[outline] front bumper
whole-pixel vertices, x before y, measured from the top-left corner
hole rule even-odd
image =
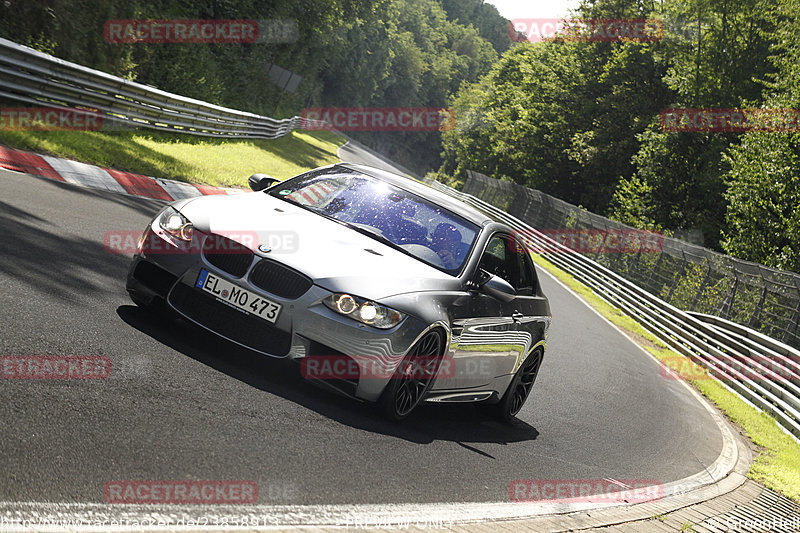
[[[136,300],[146,302],[159,298],[184,318],[230,341],[268,356],[301,360],[305,357],[346,355],[361,358],[374,358],[384,368],[394,369],[428,325],[410,314],[393,329],[383,330],[365,325],[332,311],[321,302],[333,293],[314,284],[298,298],[285,298],[266,291],[251,282],[250,273],[257,263],[264,259],[255,253],[243,276],[235,276],[214,266],[201,251],[200,242],[194,244],[193,251],[182,253],[179,247],[171,246],[171,239],[162,237],[158,227],[150,226],[146,242],[161,238],[157,254],[146,249],[134,256],[129,272],[126,287]],[[282,305],[281,311],[275,324],[233,308],[211,295],[193,287],[202,268],[228,281]],[[376,401],[391,378],[384,376],[360,376],[353,383],[354,391],[342,391],[368,401]],[[201,240],[206,236],[196,230],[194,239]]]

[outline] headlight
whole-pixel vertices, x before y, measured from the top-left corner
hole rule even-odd
[[[193,234],[193,226],[191,222],[179,212],[175,209],[171,207],[166,207],[158,217],[158,223],[160,228],[174,237],[187,242],[191,242]]]
[[[388,329],[393,327],[402,321],[405,315],[393,309],[378,304],[374,302],[346,294],[337,293],[325,298],[323,302],[326,306],[341,314],[368,325],[382,329]]]

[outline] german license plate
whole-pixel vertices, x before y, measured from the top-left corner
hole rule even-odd
[[[203,291],[213,295],[218,299],[231,305],[272,323],[276,322],[282,306],[234,284],[202,268],[195,285]]]

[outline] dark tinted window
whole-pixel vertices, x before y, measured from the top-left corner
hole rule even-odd
[[[533,295],[536,283],[532,265],[526,249],[520,242],[508,235],[499,234],[492,237],[487,245],[480,264],[480,268],[505,280],[522,295]]]

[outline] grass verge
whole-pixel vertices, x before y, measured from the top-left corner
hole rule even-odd
[[[800,503],[800,444],[784,432],[773,418],[749,405],[718,381],[710,378],[705,370],[688,359],[670,349],[633,319],[598,296],[593,290],[540,256],[532,255],[536,264],[546,270],[579,295],[603,316],[628,334],[663,363],[682,376],[692,376],[696,379],[687,379],[697,390],[713,402],[759,449],[748,473],[748,477]]]
[[[258,172],[269,174],[282,180],[316,167],[338,162],[337,149],[346,140],[329,132],[315,132],[295,131],[275,140],[255,139],[242,140],[201,138],[187,135],[156,132],[113,132],[59,131],[45,132],[0,130],[0,144],[11,147],[154,177],[219,186],[247,187],[247,177]]]

